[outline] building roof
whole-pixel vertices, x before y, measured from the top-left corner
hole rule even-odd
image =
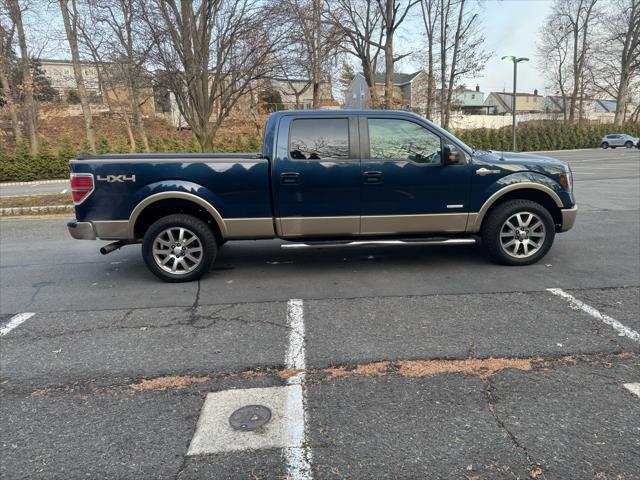
[[[615,100],[598,100],[597,102],[601,105],[604,110],[608,112],[616,112],[617,108],[617,101]]]
[[[413,73],[401,73],[393,72],[393,85],[403,85],[412,81],[417,75],[421,73],[421,70]],[[375,78],[376,84],[385,84],[385,79],[386,75],[385,72],[376,72]]]

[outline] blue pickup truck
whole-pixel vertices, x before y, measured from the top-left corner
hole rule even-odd
[[[67,224],[72,238],[116,240],[100,249],[103,255],[127,244],[141,243],[143,258],[150,271],[166,282],[194,281],[210,270],[220,246],[228,240],[281,238],[296,245],[355,244],[416,242],[452,244],[473,242],[479,237],[492,259],[507,265],[529,265],[539,260],[550,250],[555,234],[572,228],[577,211],[572,190],[572,170],[561,161],[541,156],[475,150],[420,116],[406,111],[287,111],[271,114],[265,128],[262,154],[141,154],[84,156],[70,161],[71,187],[77,219]]]

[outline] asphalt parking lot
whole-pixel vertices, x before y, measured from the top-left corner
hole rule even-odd
[[[618,149],[544,153],[571,163],[580,212],[574,229],[557,237],[554,247],[541,263],[528,267],[503,267],[492,264],[474,247],[398,247],[316,250],[283,250],[279,241],[229,243],[223,247],[212,273],[198,283],[162,284],[146,271],[136,245],[103,257],[97,251],[102,242],[80,242],[69,238],[63,217],[0,220],[0,478],[228,479],[378,479],[640,479],[640,151]],[[272,418],[254,431],[234,431],[227,419],[239,406],[257,404],[269,406]]]

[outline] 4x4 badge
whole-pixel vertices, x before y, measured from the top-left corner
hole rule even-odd
[[[102,176],[98,175],[97,178],[98,181],[105,181],[111,183],[120,182],[124,182],[128,181],[135,182],[136,178],[134,174],[129,176],[125,175],[112,175]]]

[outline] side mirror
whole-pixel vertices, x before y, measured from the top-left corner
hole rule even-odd
[[[452,145],[445,145],[443,151],[443,165],[450,165],[459,164],[463,162],[464,157],[464,153],[457,148],[456,146]]]

